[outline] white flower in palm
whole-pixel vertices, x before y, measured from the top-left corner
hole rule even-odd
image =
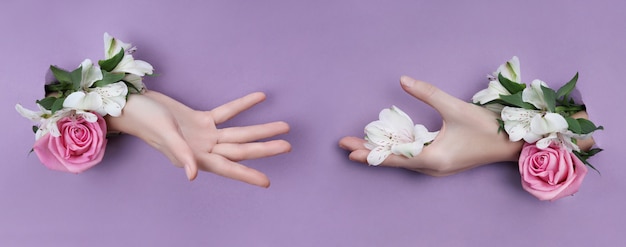
[[[438,132],[430,132],[422,125],[414,125],[410,117],[397,107],[393,106],[389,109],[383,109],[379,115],[379,120],[372,122],[365,127],[366,140],[365,147],[371,150],[367,158],[368,164],[375,166],[381,164],[390,154],[402,155],[408,158],[418,155],[422,150],[425,144],[429,144],[437,136]]]
[[[498,74],[502,74],[502,76],[508,79],[513,82],[521,83],[521,73],[519,58],[515,56],[505,63],[499,66],[499,68],[490,76],[488,76],[489,80],[488,88],[482,90],[478,92],[471,98],[474,103],[486,104],[494,100],[499,99],[500,95],[510,95],[509,91],[504,87],[498,79]]]
[[[508,135],[511,141],[518,141],[522,139],[526,142],[530,143],[534,143],[543,138],[543,137],[552,133],[566,132],[568,128],[568,124],[564,117],[557,113],[545,112],[514,107],[507,107],[502,108],[501,118],[504,123],[504,128]]]
[[[116,117],[121,115],[121,109],[125,106],[128,89],[125,83],[121,81],[100,87],[90,88],[97,81],[102,79],[102,72],[92,64],[91,60],[87,59],[81,63],[82,69],[82,75],[80,84],[81,90],[74,92],[67,96],[62,106],[65,107],[77,110],[90,111],[94,111],[103,116],[109,114]]]
[[[140,76],[148,75],[153,73],[153,67],[148,63],[144,61],[140,60],[135,60],[131,54],[135,51],[135,48],[130,45],[132,44],[125,43],[113,37],[107,33],[105,33],[104,38],[105,58],[108,59],[113,57],[119,53],[123,48],[125,52],[122,59],[119,63],[111,72],[121,72],[135,75]],[[141,90],[143,88],[137,88]]]

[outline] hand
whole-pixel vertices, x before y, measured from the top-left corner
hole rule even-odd
[[[155,91],[148,91],[143,94],[134,94],[130,96],[121,117],[107,117],[107,123],[110,130],[123,132],[138,137],[167,156],[176,167],[184,167],[189,180],[194,180],[199,169],[262,187],[269,187],[270,182],[266,175],[256,170],[237,163],[237,161],[266,157],[288,152],[291,148],[290,144],[283,140],[275,140],[264,142],[254,142],[261,139],[272,137],[289,131],[289,126],[283,122],[275,122],[257,125],[219,129],[215,126],[232,118],[241,112],[250,108],[265,99],[265,95],[261,93],[253,93],[218,107],[210,111],[197,111],[167,96]]]
[[[424,148],[420,154],[412,158],[407,158],[392,154],[380,165],[404,168],[435,176],[444,176],[453,174],[485,164],[506,161],[517,161],[523,142],[511,142],[504,131],[498,133],[497,114],[483,107],[465,102],[442,91],[431,84],[413,79],[404,75],[400,80],[403,89],[408,93],[437,110],[442,117],[443,122],[439,133],[432,143]],[[366,158],[370,150],[364,147],[365,140],[357,137],[345,137],[340,140],[339,145],[350,152],[349,159],[367,164]],[[592,139],[584,142],[578,142],[582,149],[588,149],[593,143]]]

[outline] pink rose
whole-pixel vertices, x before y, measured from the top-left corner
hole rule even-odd
[[[519,160],[519,166],[523,188],[527,191],[541,200],[549,200],[553,201],[566,196],[571,195],[578,191],[580,185],[588,170],[586,166],[572,153],[560,146],[552,144],[545,149],[538,149],[535,144],[531,144],[525,143],[521,152]]]
[[[88,169],[100,162],[104,155],[106,144],[106,121],[99,115],[94,113],[98,118],[96,122],[88,122],[80,115],[72,115],[61,118],[57,123],[61,136],[55,137],[48,133],[40,138],[36,141],[33,148],[40,160],[46,167],[56,170],[74,173],[79,173]]]

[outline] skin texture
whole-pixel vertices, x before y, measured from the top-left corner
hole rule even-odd
[[[505,161],[518,161],[523,142],[511,142],[504,131],[497,133],[498,126],[496,120],[497,114],[484,108],[461,100],[444,92],[431,84],[411,78],[403,75],[400,80],[401,85],[404,90],[419,100],[429,105],[439,112],[442,117],[442,126],[438,135],[430,145],[426,146],[418,156],[409,158],[392,154],[380,165],[384,166],[404,168],[433,176],[447,176],[486,164]],[[364,147],[365,140],[358,137],[346,136],[339,141],[340,147],[350,152],[349,156],[351,160],[367,164],[366,158],[370,150]],[[581,149],[588,150],[593,144],[593,139],[578,142]],[[582,112],[573,117],[586,117],[586,113]]]
[[[138,137],[165,155],[176,167],[183,167],[189,180],[195,179],[199,170],[211,172],[218,175],[263,187],[269,187],[270,182],[266,175],[254,169],[241,165],[238,161],[261,158],[286,153],[291,150],[291,146],[286,140],[273,140],[262,142],[255,142],[261,139],[269,138],[289,132],[289,125],[283,121],[240,127],[220,128],[216,126],[261,102],[265,99],[265,95],[259,92],[253,93],[232,101],[208,111],[201,111],[193,109],[165,95],[155,91],[147,91],[142,94],[132,94],[129,98],[120,117],[106,117],[107,123],[110,130],[117,131]]]

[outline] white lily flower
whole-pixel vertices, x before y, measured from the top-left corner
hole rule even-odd
[[[371,150],[367,158],[368,163],[375,166],[381,164],[390,154],[402,155],[408,158],[416,156],[422,151],[424,144],[432,142],[439,132],[430,132],[422,125],[414,125],[410,117],[397,107],[393,106],[389,109],[383,109],[379,115],[379,120],[372,122],[365,127],[366,140],[369,142],[364,145]]]
[[[485,104],[489,102],[500,98],[500,95],[510,95],[509,91],[499,82],[498,78],[498,74],[502,74],[502,76],[514,82],[521,83],[521,73],[519,58],[515,56],[505,63],[499,66],[492,76],[488,76],[489,84],[487,88],[480,91],[475,94],[472,98],[473,102],[476,103]]]
[[[530,87],[525,88],[522,92],[522,100],[533,105],[538,109],[543,110],[547,110],[547,104],[545,100],[543,91],[541,87],[548,87],[546,83],[540,80],[536,79],[531,82]]]

